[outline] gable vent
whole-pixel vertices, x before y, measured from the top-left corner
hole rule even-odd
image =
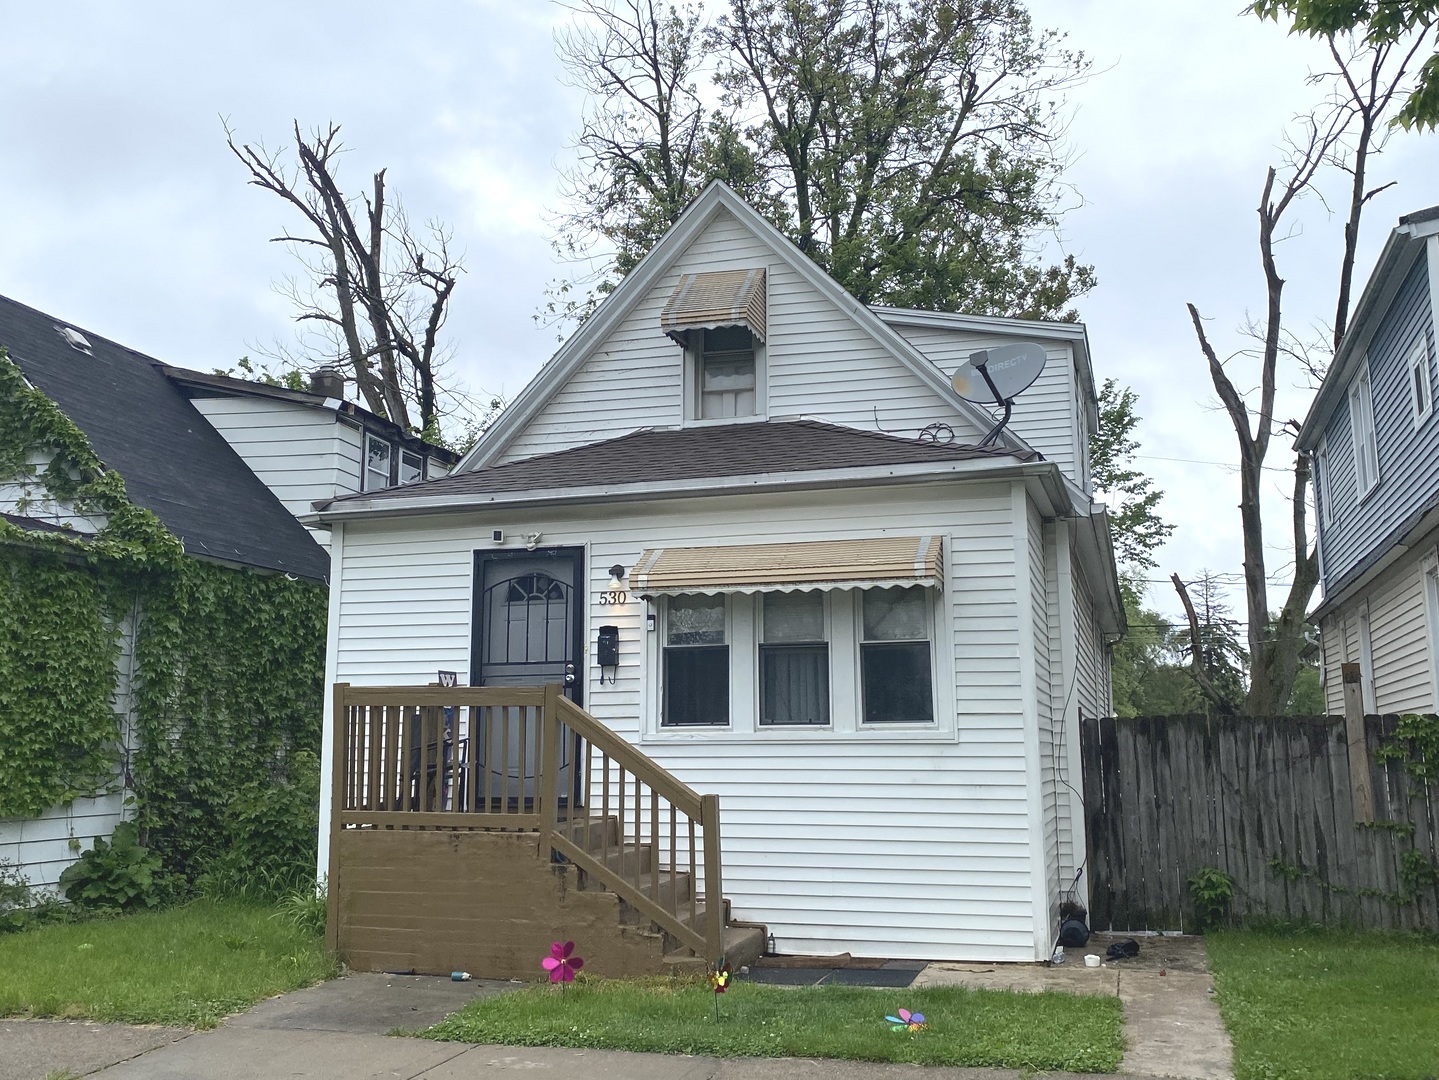
[[[665,333],[684,345],[689,330],[740,326],[747,328],[759,343],[766,339],[766,271],[762,268],[746,270],[704,272],[683,275],[661,314],[661,326]]]
[[[81,332],[72,328],[63,326],[56,326],[55,328],[65,342],[75,349],[87,355],[93,355],[91,343]]]

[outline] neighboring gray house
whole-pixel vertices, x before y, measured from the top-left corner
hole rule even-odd
[[[1351,324],[1301,430],[1298,445],[1315,456],[1317,527],[1323,601],[1311,616],[1321,628],[1326,705],[1329,712],[1343,711],[1339,664],[1360,663],[1366,712],[1432,712],[1439,708],[1439,470],[1439,420],[1435,419],[1436,340],[1439,336],[1439,209],[1438,205],[1404,216],[1393,230],[1358,303]]]

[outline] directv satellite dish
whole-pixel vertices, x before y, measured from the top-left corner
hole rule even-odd
[[[952,379],[953,388],[965,399],[978,404],[1002,406],[1005,413],[997,426],[986,435],[979,445],[986,446],[994,442],[1010,419],[1013,400],[1038,378],[1046,364],[1046,354],[1042,344],[1023,342],[975,352],[956,372]]]

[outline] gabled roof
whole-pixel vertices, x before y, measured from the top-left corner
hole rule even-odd
[[[1415,262],[1423,256],[1427,239],[1439,233],[1439,205],[1404,215],[1390,235],[1354,309],[1349,325],[1298,434],[1297,444],[1300,449],[1313,450],[1319,443],[1329,418],[1337,406],[1344,402],[1347,389],[1364,360],[1369,343]],[[1430,281],[1431,292],[1439,286]]]
[[[162,371],[156,360],[9,299],[0,296],[0,341],[30,384],[50,398],[86,436],[105,465],[121,474],[131,501],[152,511],[193,555],[320,580],[328,578],[328,555]],[[60,331],[67,327],[82,333],[91,348],[87,353],[67,342]]]
[[[995,424],[989,413],[960,397],[940,370],[885,321],[846,291],[776,228],[721,181],[715,179],[698,195],[654,248],[649,251],[500,416],[458,466],[460,472],[491,463],[577,371],[595,348],[652,289],[661,277],[685,251],[719,212],[727,211],[764,242],[797,273],[946,402],[983,432]],[[1001,436],[1007,446],[1021,450],[1031,449],[1008,429]]]
[[[494,466],[457,472],[419,487],[395,488],[338,498],[325,505],[327,510],[358,502],[378,508],[414,500],[514,492],[538,493],[553,490],[649,484],[658,495],[668,483],[731,477],[792,474],[964,461],[987,461],[1010,465],[1041,460],[1035,451],[920,441],[808,420],[741,423],[673,429],[645,429],[616,438]]]

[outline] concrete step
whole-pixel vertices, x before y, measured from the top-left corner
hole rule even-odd
[[[724,961],[736,973],[741,968],[752,964],[763,955],[767,938],[766,929],[759,925],[746,924],[726,926],[722,934]],[[666,954],[664,959],[667,966],[676,971],[687,971],[699,974],[707,971],[714,959],[693,955],[686,949],[675,949]]]

